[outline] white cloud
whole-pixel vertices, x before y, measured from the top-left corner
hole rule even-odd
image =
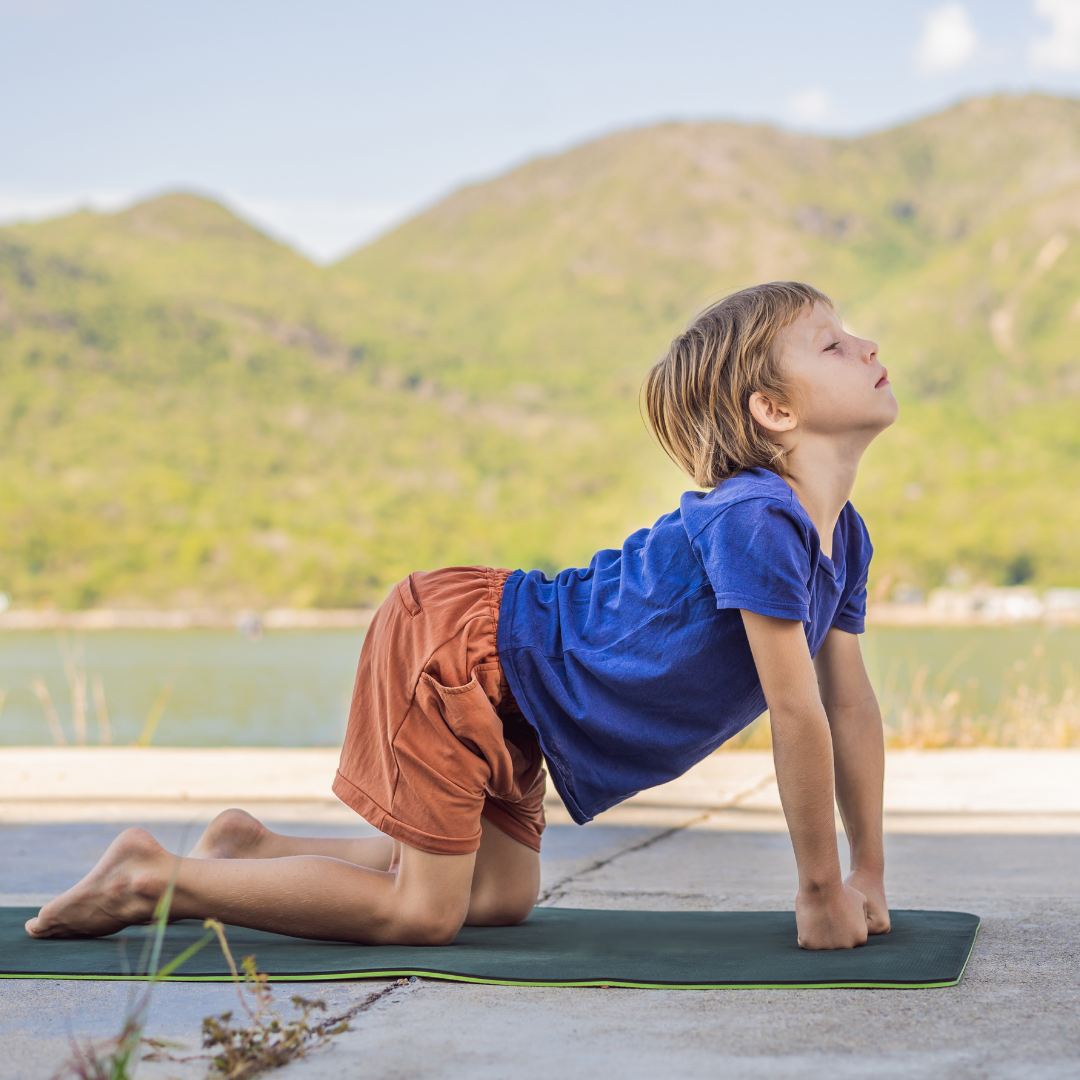
[[[917,47],[916,59],[920,70],[926,73],[937,73],[955,70],[964,66],[974,57],[979,44],[978,35],[964,6],[956,3],[948,3],[928,13],[924,20],[922,36]]]
[[[1029,59],[1033,66],[1039,68],[1068,71],[1080,69],[1080,0],[1034,0],[1033,9],[1051,23],[1049,36],[1032,41],[1029,50]]]
[[[789,97],[787,103],[789,108],[794,115],[803,121],[816,121],[822,119],[829,111],[831,107],[831,100],[827,92],[819,87],[809,87],[793,94]]]

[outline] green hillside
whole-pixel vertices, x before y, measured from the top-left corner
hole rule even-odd
[[[855,140],[828,140],[733,124],[677,124],[616,134],[460,192],[332,268],[318,269],[202,198],[172,194],[115,215],[87,214],[0,230],[0,586],[20,604],[369,605],[406,570],[464,561],[552,568],[579,563],[671,507],[686,483],[649,440],[636,411],[641,375],[694,308],[723,290],[774,277],[807,279],[835,295],[854,330],[878,338],[903,407],[901,422],[872,448],[856,498],[877,544],[875,587],[937,584],[957,569],[978,580],[1080,585],[1080,431],[1070,412],[1080,393],[1080,148],[1080,103],[1037,96],[975,100],[901,128]]]

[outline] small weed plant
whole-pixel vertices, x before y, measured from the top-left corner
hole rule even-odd
[[[258,972],[254,955],[244,957],[238,970],[227,941],[222,923],[208,919],[204,925],[217,935],[224,956],[229,966],[247,1022],[241,1026],[235,1025],[232,1011],[204,1018],[202,1025],[202,1047],[210,1053],[211,1076],[225,1080],[243,1080],[286,1064],[348,1029],[348,1019],[344,1017],[325,1018],[313,1022],[313,1014],[326,1012],[325,1002],[294,994],[290,1001],[300,1016],[286,1023],[275,1008],[267,974]]]
[[[298,1014],[293,1020],[283,1020],[275,1005],[267,974],[258,971],[255,955],[244,957],[238,967],[230,949],[222,922],[206,919],[204,936],[162,967],[158,967],[175,883],[171,882],[157,905],[138,970],[146,973],[146,986],[131,999],[119,1033],[110,1039],[73,1043],[72,1054],[53,1080],[133,1080],[140,1060],[164,1060],[180,1063],[208,1061],[208,1076],[214,1080],[246,1080],[291,1062],[349,1029],[349,1020],[398,987],[415,980],[402,979],[380,991],[375,992],[340,1016],[320,1017],[326,1010],[326,1003],[296,994],[289,1000]],[[231,1010],[202,1020],[202,1054],[177,1057],[178,1044],[144,1035],[153,988],[216,937],[233,979],[245,1021],[237,1023]]]
[[[210,931],[161,968],[159,966],[175,882],[171,880],[155,909],[154,918],[144,946],[138,970],[146,973],[146,984],[130,1001],[119,1033],[111,1039],[74,1042],[70,1057],[53,1080],[133,1080],[138,1063],[147,1048],[159,1055],[171,1045],[161,1040],[146,1038],[144,1034],[153,990],[158,983],[167,977],[214,938],[214,932]]]

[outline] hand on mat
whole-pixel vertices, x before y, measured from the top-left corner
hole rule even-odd
[[[872,935],[889,933],[891,927],[890,916],[885,894],[882,875],[859,870],[855,870],[846,877],[845,883],[863,894],[867,902],[867,932]]]
[[[868,931],[867,922],[867,901],[864,895],[856,889],[842,883],[835,887],[805,896],[801,888],[796,897],[796,913],[799,947],[810,950],[849,949],[866,943]]]

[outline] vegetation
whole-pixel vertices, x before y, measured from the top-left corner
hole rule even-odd
[[[160,956],[167,926],[175,882],[171,880],[155,909],[153,920],[148,930],[138,971],[145,974],[146,981],[143,990],[132,998],[122,1020],[120,1033],[109,1039],[79,1043],[72,1040],[72,1053],[53,1080],[133,1080],[145,1047],[154,1055],[167,1054],[168,1042],[144,1036],[152,993],[157,983],[167,977],[214,938],[213,930],[183,951],[166,965],[159,967]]]
[[[246,1080],[269,1070],[279,1068],[304,1055],[309,1050],[322,1046],[334,1036],[349,1029],[348,1019],[342,1016],[308,1023],[314,1012],[326,1012],[325,1001],[307,999],[297,993],[291,997],[291,1002],[300,1015],[295,1021],[283,1021],[276,1010],[267,975],[258,971],[254,955],[243,958],[241,965],[244,975],[242,980],[228,945],[222,924],[216,920],[207,920],[206,925],[215,931],[238,993],[240,1004],[247,1017],[247,1023],[241,1026],[234,1023],[232,1011],[204,1018],[202,1024],[203,1048],[209,1051],[211,1076],[229,1080]]]
[[[931,679],[929,665],[920,662],[904,675],[899,655],[894,655],[879,699],[883,716],[886,744],[890,749],[927,749],[995,747],[1058,749],[1080,747],[1080,679],[1071,664],[1063,663],[1059,671],[1051,671],[1042,642],[1036,642],[1028,657],[1016,659],[1005,672],[1002,689],[991,709],[981,706],[979,679],[973,675],[962,681],[955,678],[956,664],[964,654],[963,649]],[[767,712],[725,744],[723,750],[770,749],[772,744]]]
[[[283,1020],[276,1009],[267,974],[258,971],[254,956],[243,957],[239,970],[228,945],[223,924],[213,918],[204,921],[205,935],[164,966],[158,967],[175,885],[171,880],[157,907],[146,940],[139,970],[145,972],[146,986],[128,1005],[118,1035],[101,1041],[73,1042],[72,1053],[53,1080],[133,1080],[141,1060],[164,1060],[176,1062],[206,1061],[209,1077],[219,1080],[246,1080],[285,1065],[326,1044],[334,1036],[349,1030],[349,1021],[410,980],[404,978],[368,995],[341,1015],[312,1021],[312,1013],[327,1011],[325,1002],[293,995],[290,1000],[300,1016],[291,1022]],[[232,1011],[202,1019],[202,1055],[177,1057],[178,1044],[144,1036],[153,988],[216,937],[227,963],[247,1022],[241,1025],[234,1023]]]
[[[993,711],[981,711],[978,704],[978,683],[974,678],[959,686],[944,673],[931,683],[926,666],[917,668],[909,686],[898,692],[895,670],[890,673],[882,703],[885,716],[887,745],[894,748],[940,749],[948,747],[1005,746],[1027,748],[1064,748],[1080,746],[1080,680],[1070,664],[1063,664],[1059,679],[1050,679],[1041,644],[1036,644],[1028,658],[1016,660],[1006,674],[1002,693]]]
[[[933,586],[948,578],[1001,583],[1080,584],[1074,541],[1080,521],[1080,440],[1069,406],[1080,393],[1080,242],[1080,102],[1033,96],[978,99],[888,132],[851,140],[821,139],[736,124],[677,124],[619,133],[462,191],[333,267],[318,269],[206,200],[178,193],[115,215],[88,214],[0,230],[0,584],[18,605],[371,605],[407,570],[464,562],[554,569],[580,563],[671,508],[686,483],[650,441],[637,414],[637,389],[644,371],[695,307],[720,292],[765,279],[801,277],[831,292],[854,330],[878,339],[902,404],[902,421],[871,450],[856,497],[878,548],[872,585],[882,596],[898,585]]]

